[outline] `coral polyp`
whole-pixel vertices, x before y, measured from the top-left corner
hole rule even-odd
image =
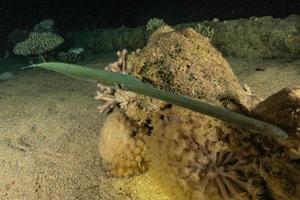
[[[257,194],[257,190],[253,185],[253,179],[247,179],[239,175],[251,170],[252,166],[246,159],[240,158],[235,154],[229,151],[218,152],[214,152],[210,151],[207,145],[199,145],[197,152],[193,164],[184,167],[186,174],[182,173],[182,175],[188,175],[183,179],[188,179],[188,183],[192,183],[196,184],[194,189],[198,189],[197,190],[194,195],[194,199],[203,199],[208,198],[213,195],[214,197],[217,194],[225,200],[230,199],[242,199],[240,198],[248,199],[249,196],[255,197]],[[197,181],[195,183],[195,176]]]
[[[194,200],[211,199],[217,200],[238,199],[255,199],[260,191],[259,186],[255,183],[257,178],[253,173],[255,169],[253,158],[243,151],[235,151],[231,146],[228,139],[232,133],[229,127],[224,123],[218,120],[177,107],[173,107],[162,112],[159,120],[153,120],[154,127],[147,155],[149,160],[151,160],[150,166],[154,174],[161,179],[165,179],[163,183],[172,181],[177,183],[166,189],[174,195],[173,199],[190,199]],[[163,161],[166,165],[162,165]]]
[[[102,158],[109,167],[112,174],[117,177],[126,177],[141,173],[147,169],[147,165],[144,159],[144,153],[146,148],[145,143],[145,135],[142,129],[137,127],[132,123],[120,112],[115,111],[109,115],[104,124],[100,134],[99,147],[99,151]]]

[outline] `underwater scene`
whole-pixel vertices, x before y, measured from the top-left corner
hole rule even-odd
[[[110,1],[96,1],[89,4],[79,1],[67,8],[64,1],[32,1],[20,9],[20,3],[8,2],[1,5],[2,19],[0,59],[0,200],[251,200],[300,200],[300,1],[279,1],[273,4],[269,1],[248,1],[237,3],[193,1],[180,3],[155,5],[114,0]],[[22,10],[19,17],[13,12]],[[203,6],[197,11],[198,4]]]

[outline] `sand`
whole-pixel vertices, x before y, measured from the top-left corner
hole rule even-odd
[[[18,72],[11,80],[0,82],[0,199],[17,200],[29,199],[33,200],[80,199],[93,200],[99,199],[103,200],[126,199],[146,200],[150,199],[167,200],[153,180],[146,174],[129,179],[117,179],[108,177],[105,169],[97,152],[97,143],[99,131],[104,117],[95,111],[98,104],[94,99],[96,88],[95,84],[74,79],[50,72],[30,69]],[[284,87],[295,85],[300,85],[300,60],[289,61],[285,60],[256,60],[227,58],[242,84],[247,84],[255,95],[264,98]],[[104,61],[100,59],[88,62],[92,67],[102,68],[113,56],[109,59],[103,55]]]

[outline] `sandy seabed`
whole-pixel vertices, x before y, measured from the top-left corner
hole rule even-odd
[[[103,121],[100,114],[96,112],[98,102],[94,100],[96,88],[95,84],[74,79],[50,72],[32,69],[34,70],[19,71],[13,79],[5,82],[0,82],[0,199],[15,200],[51,200],[66,199],[70,200],[77,199],[92,200],[96,199],[107,200],[121,199],[148,200],[152,199],[159,200],[164,200],[168,199],[147,173],[130,179],[118,179],[108,177],[97,151],[97,147],[99,130]],[[256,60],[227,58],[242,84],[247,84],[255,95],[264,98],[284,87],[296,85],[300,85],[300,60],[293,61],[279,60]],[[94,66],[104,66],[97,62]]]

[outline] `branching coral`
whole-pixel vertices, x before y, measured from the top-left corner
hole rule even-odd
[[[24,41],[17,44],[16,45],[14,49],[14,53],[18,55],[26,55],[24,56],[33,55],[40,55],[47,52],[51,51],[64,42],[63,38],[56,34],[48,32],[40,33],[34,32],[30,34],[28,39]]]
[[[102,101],[102,105],[97,107],[97,111],[100,113],[102,113],[106,111],[110,111],[112,109],[119,103],[121,103],[115,98],[114,93],[115,95],[115,89],[110,87],[104,86],[98,83],[97,86],[97,94],[95,97],[96,100],[98,100]]]
[[[98,111],[101,113],[105,111],[109,111],[117,106],[121,108],[124,112],[131,120],[139,123],[140,124],[146,123],[146,121],[150,119],[153,113],[155,113],[167,105],[167,103],[131,92],[121,90],[117,88],[108,87],[98,84],[97,87],[97,94],[95,98],[105,103],[98,107]],[[122,51],[118,51],[117,54],[118,58],[117,61],[110,64],[104,69],[106,70],[121,73],[129,73],[127,65],[128,52],[125,48]],[[138,56],[142,50],[138,49],[130,54]]]
[[[152,18],[147,22],[146,27],[147,31],[153,32],[154,31],[160,27],[164,25],[165,25],[165,24],[164,20],[157,18]]]
[[[112,63],[108,65],[105,69],[106,70],[114,72],[117,72],[126,73],[127,66],[126,64],[128,51],[125,49],[121,50],[123,51],[117,51],[117,55],[118,57],[117,61]]]
[[[109,111],[114,108],[114,107],[119,105],[122,109],[126,110],[127,102],[123,97],[122,99],[122,95],[116,95],[118,89],[110,87],[104,86],[98,83],[97,86],[97,94],[95,97],[96,100],[99,100],[103,102],[102,105],[97,108],[98,112],[102,113],[106,111]],[[118,58],[116,62],[109,64],[105,69],[105,70],[114,72],[125,73],[127,68],[126,65],[127,55],[128,51],[125,49],[121,50],[123,51],[118,51],[117,54]],[[120,92],[124,93],[129,95],[133,93],[127,92]]]

